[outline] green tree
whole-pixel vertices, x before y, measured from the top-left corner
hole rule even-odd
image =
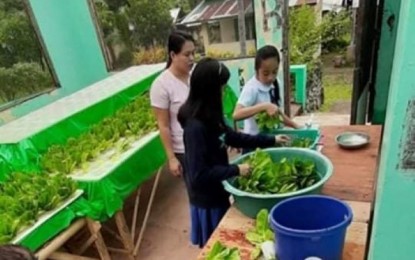
[[[53,86],[53,81],[51,75],[46,66],[40,44],[30,20],[25,11],[24,1],[20,0],[0,0],[0,95],[0,103],[8,102],[35,94],[42,90]]]
[[[18,63],[9,68],[0,67],[0,104],[4,102],[9,102],[19,98],[33,94],[44,89],[51,88],[53,83],[52,79],[49,73],[43,70],[38,63]]]
[[[96,13],[100,27],[103,33],[103,39],[113,62],[116,58],[114,48],[116,44],[120,43],[118,32],[116,24],[116,16],[114,12],[110,10],[106,2],[98,0],[94,0]]]
[[[0,11],[0,66],[9,67],[18,62],[37,62],[42,63],[42,53],[36,36],[28,18],[23,12],[15,12],[7,13]]]
[[[318,23],[316,18],[316,14],[313,8],[305,5],[301,7],[293,9],[289,11],[289,42],[290,64],[307,64],[309,70],[314,65],[315,59],[314,57],[320,46],[321,42],[321,27]]]
[[[322,47],[325,52],[337,52],[342,50],[346,48],[350,44],[351,38],[351,34],[353,23],[352,19],[351,12],[345,10],[338,13],[334,12],[330,12],[324,16],[322,24]]]
[[[104,1],[110,10],[114,12],[118,12],[120,9],[121,8],[126,6],[128,2],[128,0],[106,0]],[[102,0],[98,0],[99,2],[103,2]]]
[[[115,16],[115,12],[111,10],[110,9],[109,7],[105,2],[101,1],[94,1],[96,10],[101,27],[102,30],[104,34],[104,36],[107,36],[111,34],[115,31],[116,31]]]
[[[171,8],[180,7],[185,14],[189,13],[200,1],[196,0],[171,0]]]
[[[164,45],[166,41],[166,35],[168,35],[172,27],[172,21],[169,10],[170,10],[168,0],[128,0],[129,5],[126,9],[126,13],[129,19],[129,23],[134,27],[132,31],[132,39],[133,46],[142,46],[147,48],[156,44],[160,44]]]
[[[24,2],[21,0],[1,0],[0,3],[0,10],[2,10],[6,12],[7,13],[11,12],[20,11],[24,9]]]

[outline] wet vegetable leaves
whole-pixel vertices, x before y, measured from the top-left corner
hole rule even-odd
[[[258,148],[246,161],[253,169],[251,175],[247,177],[240,176],[236,178],[235,183],[236,188],[248,192],[259,194],[279,194],[297,191],[311,186],[319,181],[320,177],[318,173],[314,162],[300,158],[290,159],[284,158],[278,162],[274,163],[270,155]]]

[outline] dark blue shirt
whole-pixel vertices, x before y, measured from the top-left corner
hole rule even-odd
[[[187,188],[190,203],[195,206],[205,208],[216,208],[229,206],[229,195],[224,189],[221,183],[224,180],[239,175],[239,169],[237,165],[230,165],[227,150],[227,146],[238,148],[247,148],[268,147],[276,145],[274,136],[262,135],[258,135],[254,136],[235,132],[231,128],[227,128],[222,131],[216,131],[212,130],[199,120],[195,119],[189,119],[184,127],[185,163],[185,172],[184,176]]]

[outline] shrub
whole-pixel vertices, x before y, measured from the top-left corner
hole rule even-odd
[[[152,64],[166,62],[167,60],[167,52],[165,48],[166,47],[158,46],[153,46],[155,47],[143,48],[139,48],[139,50],[133,54],[134,58],[133,62],[135,65],[146,64]]]

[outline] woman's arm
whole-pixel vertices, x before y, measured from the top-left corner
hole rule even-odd
[[[169,167],[170,172],[175,176],[180,176],[182,172],[182,167],[177,159],[173,150],[171,138],[170,127],[170,122],[169,111],[166,109],[162,109],[154,107],[153,106],[153,110],[156,117],[162,143],[166,153],[168,159]]]
[[[158,128],[160,132],[160,137],[168,159],[169,171],[175,176],[180,176],[182,173],[182,167],[179,161],[176,157],[173,150],[171,137],[170,126],[170,116],[169,112],[170,104],[170,95],[168,89],[166,85],[162,80],[156,79],[151,87],[150,91],[150,95],[151,103],[157,122]]]
[[[162,109],[153,107],[153,111],[157,120],[157,122],[158,128],[160,132],[160,136],[168,159],[174,158],[175,156],[172,145],[170,129],[170,124],[169,111],[166,109]]]

